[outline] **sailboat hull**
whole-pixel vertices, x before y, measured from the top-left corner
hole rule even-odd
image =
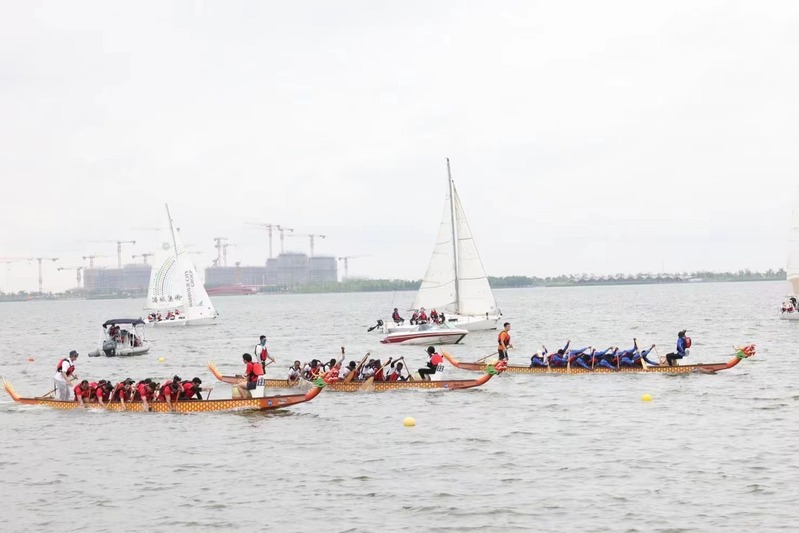
[[[468,331],[461,329],[448,330],[399,332],[390,334],[380,341],[383,344],[423,345],[428,344],[438,345],[443,344],[458,344],[468,333]]]
[[[799,321],[799,311],[795,311],[797,312],[780,312],[780,319],[785,320],[792,320]]]
[[[217,324],[216,317],[190,318],[179,317],[179,318],[147,322],[152,326],[161,328],[168,327],[198,326],[209,325],[213,325]]]
[[[448,324],[458,329],[462,329],[471,332],[476,331],[495,330],[499,328],[498,324],[501,316],[496,315],[487,317],[483,316],[446,315]],[[415,331],[418,326],[414,325],[410,325],[408,321],[401,324],[397,324],[391,321],[386,321],[382,329],[383,333],[389,334],[393,333],[408,332]]]

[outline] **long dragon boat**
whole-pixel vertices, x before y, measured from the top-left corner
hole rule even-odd
[[[321,392],[322,387],[316,386],[304,393],[300,394],[240,399],[228,399],[180,400],[172,402],[173,412],[183,413],[240,410],[270,410],[282,408],[312,400]],[[64,410],[81,408],[80,404],[76,401],[57,400],[46,397],[27,398],[19,396],[10,382],[3,380],[3,385],[6,391],[12,398],[16,402],[27,405],[39,405]],[[126,411],[143,412],[145,407],[141,401],[129,401],[124,406],[119,402],[106,402],[105,407],[95,402],[84,402],[85,407],[95,409],[105,409],[113,411]],[[166,413],[171,411],[165,401],[150,401],[148,404],[150,412]]]
[[[495,364],[491,365],[484,365],[483,375],[476,379],[432,380],[413,379],[405,381],[388,381],[368,380],[335,381],[325,382],[326,390],[337,392],[373,391],[378,392],[406,389],[436,389],[453,390],[466,389],[480,386],[486,383],[495,375],[504,371],[504,365]],[[268,379],[262,377],[258,380],[256,389],[267,388],[290,388],[303,390],[319,384],[321,377],[314,381],[302,379],[292,383],[287,379]],[[222,375],[214,364],[209,361],[208,368],[217,379],[222,382],[237,385],[243,381],[243,376]]]
[[[603,367],[596,367],[592,369],[587,369],[577,366],[556,367],[552,366],[541,367],[535,366],[507,365],[504,371],[510,373],[533,374],[584,374],[605,373],[609,374],[620,373],[668,373],[672,374],[699,373],[712,374],[735,367],[741,360],[755,355],[755,345],[736,348],[736,354],[728,361],[724,363],[706,363],[686,365],[649,365],[641,358],[640,365],[630,366],[621,366],[615,369],[611,369]],[[456,368],[472,371],[484,371],[493,363],[487,362],[461,362],[448,353],[443,351],[442,355]]]

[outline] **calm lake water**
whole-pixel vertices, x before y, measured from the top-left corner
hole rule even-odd
[[[715,284],[496,290],[496,296],[514,335],[511,362],[522,363],[544,343],[551,351],[571,338],[574,345],[629,346],[635,336],[643,346],[656,342],[663,353],[673,348],[677,331],[687,328],[694,342],[688,362],[727,361],[735,344],[757,343],[758,355],[719,375],[604,375],[554,376],[502,375],[482,387],[461,392],[417,391],[352,394],[323,392],[315,401],[279,412],[166,415],[53,410],[14,405],[4,393],[0,405],[0,498],[5,531],[364,531],[795,531],[799,522],[799,398],[797,359],[799,324],[779,321],[776,312],[786,284],[764,282]],[[141,315],[143,300],[0,303],[0,372],[26,396],[49,392],[56,362],[72,348],[81,352],[76,372],[90,378],[202,377],[218,399],[229,394],[229,386],[215,382],[204,366],[211,359],[226,373],[239,370],[242,352],[251,351],[260,334],[266,334],[280,374],[292,361],[334,357],[343,344],[354,360],[369,351],[378,356],[403,355],[417,368],[425,362],[424,347],[388,347],[379,344],[380,334],[365,331],[379,317],[387,318],[392,307],[408,308],[413,292],[216,297],[221,319],[218,326],[146,331],[154,349],[147,355],[128,359],[90,358],[105,319]],[[496,332],[477,333],[451,349],[455,356],[469,361],[494,351]],[[448,368],[450,377],[474,377],[478,375]],[[405,429],[402,419],[413,415],[418,426]],[[655,401],[640,401],[649,392]]]

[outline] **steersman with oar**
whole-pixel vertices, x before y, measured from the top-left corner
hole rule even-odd
[[[511,326],[509,322],[505,322],[503,325],[504,329],[499,333],[498,338],[498,349],[497,351],[499,360],[508,362],[508,354],[507,350],[513,348],[511,341],[510,332]]]
[[[64,358],[59,361],[54,378],[54,390],[45,396],[57,392],[56,399],[67,401],[71,400],[71,393],[69,385],[71,381],[77,380],[78,376],[75,373],[75,362],[79,355],[77,351],[72,350],[67,358]]]

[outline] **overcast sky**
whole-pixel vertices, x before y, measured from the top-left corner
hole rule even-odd
[[[799,182],[799,2],[473,1],[163,2],[1,2],[0,16],[0,172],[2,183],[0,257],[53,256],[64,266],[83,264],[81,254],[107,254],[98,264],[116,266],[116,245],[81,240],[137,240],[124,256],[153,250],[157,233],[139,229],[159,225],[167,201],[187,243],[206,252],[196,260],[201,269],[215,256],[212,237],[225,236],[240,246],[229,249],[229,258],[251,265],[266,260],[266,232],[245,222],[269,222],[328,236],[317,243],[317,255],[369,255],[350,262],[351,274],[416,279],[423,277],[435,240],[446,190],[446,156],[452,159],[453,174],[484,264],[490,276],[784,267],[789,221]],[[0,264],[0,290],[36,289],[36,264]],[[74,272],[45,272],[45,289],[58,290],[74,285]],[[289,249],[307,251],[307,239],[292,239]]]

